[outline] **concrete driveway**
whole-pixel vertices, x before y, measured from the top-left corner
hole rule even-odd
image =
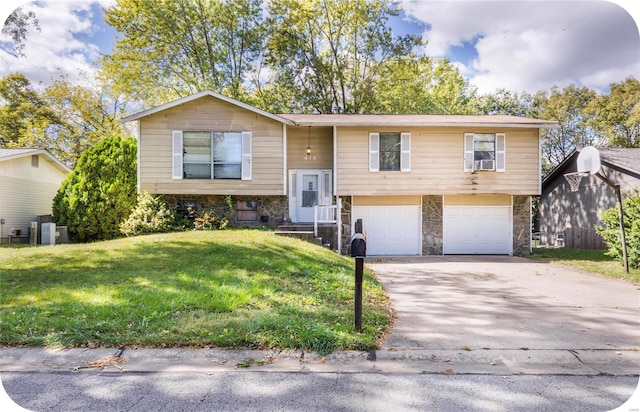
[[[581,272],[558,266],[515,257],[473,256],[368,259],[367,266],[377,273],[397,311],[397,320],[394,328],[379,352],[424,353],[455,353],[459,357],[475,357],[475,361],[495,363],[497,358],[504,362],[537,362],[550,364],[555,356],[561,364],[566,357],[583,363],[587,358],[598,364],[620,367],[607,370],[596,369],[600,373],[637,374],[640,370],[640,285]]]

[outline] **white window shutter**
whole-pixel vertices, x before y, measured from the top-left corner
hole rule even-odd
[[[464,172],[474,172],[474,133],[464,133]]]
[[[183,179],[184,175],[183,174],[183,131],[173,131],[172,134],[172,179]]]
[[[504,133],[496,133],[496,172],[504,172],[506,169],[506,137]]]
[[[242,173],[241,171],[242,180],[252,180],[252,132],[242,132]]]
[[[379,133],[369,133],[369,150],[370,161],[369,172],[379,172],[379,161],[380,163],[379,154]]]
[[[411,133],[401,133],[401,159],[400,157],[401,165],[401,172],[409,172],[411,169]]]

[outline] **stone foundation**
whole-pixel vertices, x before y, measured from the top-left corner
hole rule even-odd
[[[443,197],[439,195],[426,195],[422,197],[422,255],[443,255]]]
[[[521,256],[530,255],[531,247],[531,196],[513,196],[513,256]]]
[[[288,213],[288,200],[286,196],[231,196],[231,205],[234,210],[230,210],[226,197],[222,195],[165,195],[165,199],[170,206],[177,207],[185,204],[194,205],[193,209],[197,212],[213,211],[219,216],[225,216],[230,217],[234,225],[242,227],[273,226],[274,227],[283,223]],[[239,221],[238,202],[251,202],[257,205],[255,216],[246,221],[246,215]]]
[[[340,212],[341,217],[342,231],[342,247],[340,253],[343,254],[349,254],[350,250],[351,235],[352,200],[352,196],[341,197],[342,203],[342,208]]]

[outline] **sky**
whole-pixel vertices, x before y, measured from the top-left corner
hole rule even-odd
[[[396,34],[413,34],[421,36],[427,43],[424,51],[427,55],[449,58],[481,93],[491,93],[502,87],[514,92],[534,92],[556,86],[561,88],[574,84],[606,93],[609,84],[622,81],[630,75],[640,79],[640,37],[637,24],[640,20],[640,3],[636,0],[617,0],[519,1],[455,0],[449,1],[399,0],[398,4],[405,11],[390,22]],[[15,72],[23,72],[33,84],[47,84],[62,73],[79,82],[90,82],[97,69],[96,63],[101,53],[108,53],[115,43],[117,33],[102,21],[102,8],[112,5],[116,0],[57,0],[30,2],[23,0],[0,0],[0,22],[18,5],[35,12],[42,32],[30,31],[24,51],[25,57],[19,58],[0,50],[0,78]]]

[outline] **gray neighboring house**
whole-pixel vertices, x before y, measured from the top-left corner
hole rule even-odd
[[[606,249],[605,244],[595,231],[594,226],[602,224],[599,213],[616,205],[615,191],[599,178],[595,176],[583,177],[578,192],[571,192],[569,184],[564,177],[565,173],[577,171],[577,158],[580,151],[576,150],[546,176],[542,181],[539,215],[540,246],[584,249]],[[612,148],[608,149],[599,149],[602,166],[602,174],[615,184],[620,184],[623,198],[635,190],[640,190],[640,148]]]

